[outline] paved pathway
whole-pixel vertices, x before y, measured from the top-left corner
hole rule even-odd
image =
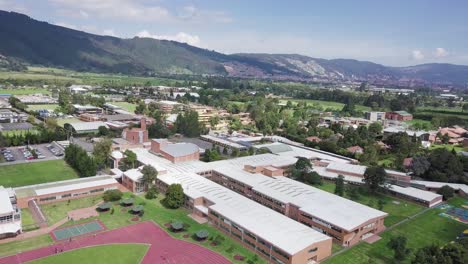
[[[131,243],[146,244],[150,245],[149,249],[140,264],[156,264],[160,263],[169,264],[176,264],[180,263],[189,264],[226,264],[231,262],[222,256],[210,250],[196,244],[173,238],[161,228],[151,221],[146,221],[140,223],[76,239],[75,240],[63,242],[33,250],[2,258],[0,258],[0,264],[19,264],[40,258],[46,257],[55,254],[56,249],[64,252],[84,247],[109,244],[126,244]]]

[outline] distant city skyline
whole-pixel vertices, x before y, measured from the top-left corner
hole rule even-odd
[[[468,10],[468,3],[454,0],[440,1],[432,0],[394,1],[378,1],[366,0],[346,1],[342,0],[314,1],[299,0],[275,2],[263,0],[253,1],[240,0],[236,1],[132,0],[0,0],[0,9],[24,13],[35,19],[66,27],[102,35],[110,35],[125,38],[131,38],[135,36],[174,40],[225,53],[294,53],[325,59],[342,58],[365,60],[392,66],[402,66],[436,62],[468,65],[468,18],[466,14]]]

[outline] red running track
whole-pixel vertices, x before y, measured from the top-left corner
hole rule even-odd
[[[195,244],[173,238],[152,221],[146,221],[140,223],[80,238],[70,241],[64,242],[2,258],[0,258],[0,264],[18,264],[27,262],[36,259],[54,255],[56,249],[66,251],[85,247],[108,244],[125,243],[142,243],[150,245],[149,249],[141,262],[143,264],[152,264],[156,263],[167,264],[226,264],[231,262],[222,256],[210,250]]]

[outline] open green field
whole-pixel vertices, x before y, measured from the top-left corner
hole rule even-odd
[[[40,88],[16,88],[12,89],[0,89],[0,94],[5,94],[20,95],[39,94],[50,94],[50,91],[46,89]],[[0,80],[2,75],[2,74],[0,71]]]
[[[57,120],[57,125],[61,127],[63,127],[65,123],[67,123],[82,122],[77,118],[72,117],[70,118],[59,118],[55,119]]]
[[[363,242],[338,255],[322,262],[326,264],[357,264],[368,263],[372,259],[376,263],[393,263],[393,253],[386,245],[391,238],[395,236],[402,235],[406,237],[408,242],[408,247],[413,250],[411,256],[401,263],[410,263],[413,253],[418,249],[433,244],[444,245],[454,240],[457,235],[467,228],[466,225],[453,220],[442,217],[438,215],[442,210],[438,209],[432,209],[390,230],[384,231],[380,236],[383,238],[373,244]]]
[[[27,110],[30,111],[35,111],[45,109],[54,111],[58,106],[58,104],[34,104],[32,105],[28,105]]]
[[[34,249],[52,244],[53,242],[52,238],[47,234],[48,235],[43,235],[31,238],[20,240],[19,240],[12,242],[1,244],[0,249],[0,256],[6,256]]]
[[[11,187],[16,187],[37,184],[58,181],[78,178],[77,173],[69,166],[64,162],[66,161],[59,159],[61,160],[54,160],[8,165],[0,166],[0,186]]]
[[[319,108],[322,110],[330,109],[333,111],[340,111],[343,109],[344,105],[343,103],[327,101],[316,100],[306,99],[283,99],[279,101],[282,103],[287,103],[287,101],[291,101],[293,104],[297,104],[297,102],[307,102],[307,105],[313,108]],[[370,107],[368,107],[361,105],[356,105],[356,110],[359,111],[371,111]]]
[[[35,224],[35,222],[31,213],[29,209],[28,208],[24,208],[22,209],[21,210],[21,217],[22,225],[24,226],[31,225]]]
[[[140,262],[148,250],[148,245],[140,244],[115,244],[113,245],[105,245],[83,248],[65,252],[29,262],[31,264],[59,264],[63,263],[72,264],[95,263],[104,264],[127,264],[140,263]]]
[[[415,119],[407,121],[403,122],[405,123],[411,127],[417,128],[418,129],[422,129],[429,130],[433,128],[433,126],[431,122],[426,120],[418,119]]]
[[[445,148],[450,151],[454,150],[453,149],[457,152],[460,151],[464,151],[468,150],[468,148],[457,145],[449,144],[433,144],[428,148],[431,150],[441,148]]]
[[[0,71],[0,80],[6,80],[10,79],[22,81],[43,81],[44,83],[65,85],[69,83],[79,84],[100,85],[104,84],[124,86],[139,84],[140,85],[148,84],[153,85],[175,86],[180,80],[156,77],[144,77],[115,74],[108,74],[85,72],[78,72],[64,69],[41,67],[28,67],[28,70],[23,72],[9,71]],[[193,85],[200,85],[196,81]]]
[[[383,211],[389,214],[384,221],[386,228],[401,221],[423,210],[425,208],[420,205],[388,195],[380,194],[372,194],[360,193],[359,197],[353,201],[378,209],[378,201],[381,200],[385,202],[382,211]],[[323,184],[319,186],[313,186],[334,194],[335,187],[335,183],[327,181],[323,181]],[[345,191],[345,198],[352,200],[347,194]]]
[[[132,103],[124,102],[112,102],[112,104],[120,107],[125,110],[129,112],[134,113],[135,110],[137,105]]]

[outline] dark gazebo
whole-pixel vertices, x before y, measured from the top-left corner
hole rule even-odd
[[[206,229],[202,229],[202,230],[197,231],[195,235],[198,240],[202,240],[206,239],[209,235],[209,233]]]
[[[130,198],[127,198],[125,199],[120,203],[124,206],[130,206],[134,204],[134,199]]]
[[[135,206],[130,210],[134,213],[137,214],[138,214],[142,212],[143,212],[144,208],[142,205],[137,205]]]
[[[177,232],[183,230],[184,226],[184,224],[183,223],[179,221],[176,221],[171,224],[171,229],[175,232]]]
[[[99,210],[97,211],[108,211],[112,206],[113,205],[109,202],[105,202],[107,203],[103,203],[99,205],[97,209]]]

